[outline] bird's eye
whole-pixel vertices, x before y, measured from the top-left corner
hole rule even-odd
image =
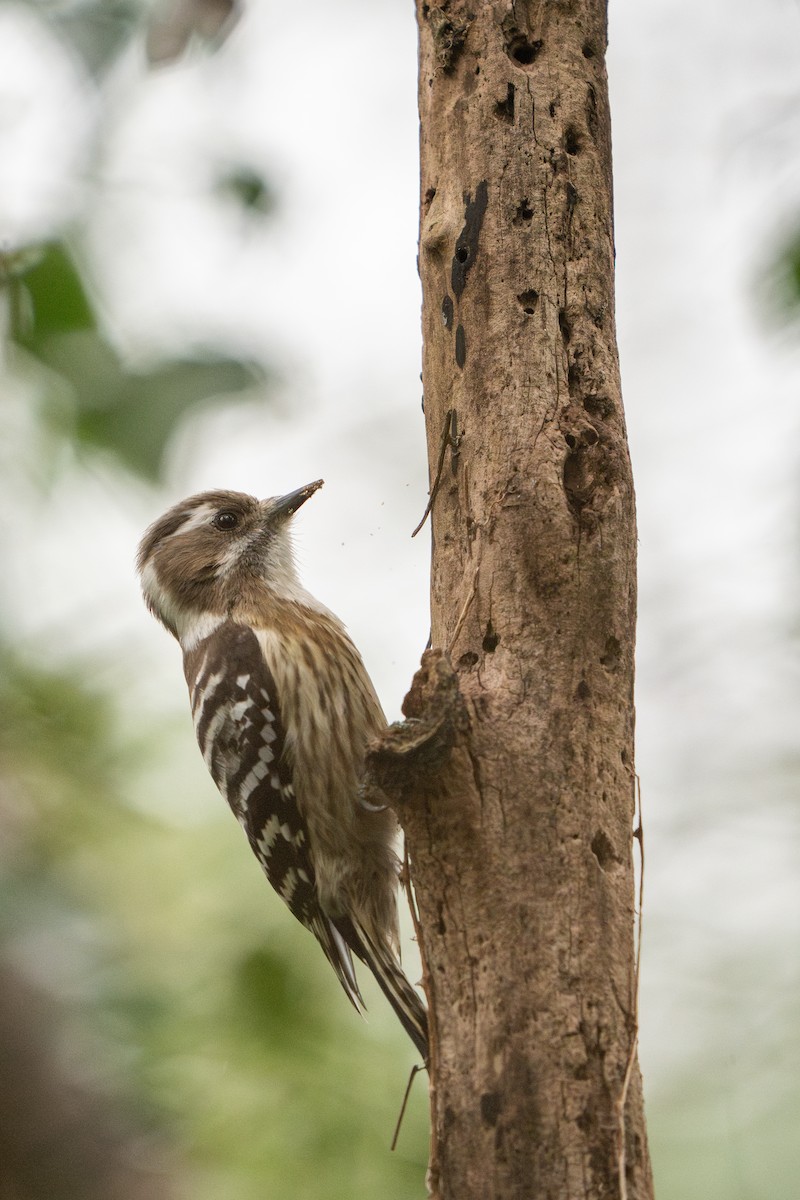
[[[212,519],[211,524],[217,529],[223,531],[230,531],[236,528],[239,522],[239,517],[235,512],[228,510],[223,510],[216,513]]]

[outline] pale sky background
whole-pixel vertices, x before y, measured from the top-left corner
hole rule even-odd
[[[420,397],[419,286],[415,267],[418,187],[415,29],[411,2],[305,0],[302,5],[253,2],[221,51],[147,76],[140,53],[128,53],[111,80],[115,117],[104,141],[98,186],[82,156],[99,107],[87,86],[26,10],[0,4],[0,238],[10,245],[41,233],[66,204],[92,203],[94,218],[88,250],[113,330],[128,354],[150,356],[199,340],[264,357],[282,376],[276,409],[215,411],[186,429],[172,450],[169,490],[159,495],[98,466],[90,475],[64,465],[47,500],[41,500],[10,457],[2,487],[9,547],[1,596],[21,639],[41,642],[41,656],[121,657],[135,700],[182,714],[185,702],[176,649],[143,611],[131,570],[135,544],[145,524],[182,495],[213,485],[275,495],[322,475],[327,485],[297,520],[305,583],[345,620],[363,651],[390,717],[395,717],[427,638],[428,536],[408,537],[426,505],[427,477]],[[641,603],[637,686],[638,756],[648,845],[641,1055],[648,1095],[696,1066],[713,1093],[722,1154],[746,1138],[749,1118],[790,1094],[798,1107],[800,943],[797,792],[797,676],[800,339],[769,326],[758,279],[781,234],[800,213],[800,6],[792,1],[611,0],[609,57],[614,145],[619,342],[639,513]],[[278,215],[261,225],[220,207],[208,190],[223,164],[243,159],[262,169],[278,195]],[[187,745],[185,794],[195,816],[219,803],[191,745]],[[7,438],[25,444],[27,398],[21,389],[6,400]]]

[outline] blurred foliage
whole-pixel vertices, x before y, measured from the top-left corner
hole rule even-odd
[[[796,227],[789,235],[784,238],[767,269],[763,282],[769,308],[780,320],[795,322],[800,320],[800,227]]]
[[[59,242],[48,245],[29,247],[6,258],[6,275],[13,288],[12,326],[10,331],[13,337],[38,353],[52,336],[80,331],[96,330],[97,321],[82,280],[65,246]]]
[[[775,1066],[771,1072],[757,1071],[751,1076],[749,1102],[743,1102],[739,1080],[727,1080],[727,1065],[711,1056],[695,1063],[693,1072],[675,1078],[648,1107],[650,1140],[658,1197],[745,1197],[749,1200],[795,1200],[797,1193],[797,1111],[795,1098],[784,1096],[774,1085],[784,1073]]]
[[[208,44],[213,48],[222,42],[238,18],[240,4],[235,0],[158,0],[149,23],[147,42],[148,57],[152,63],[159,64],[171,62],[181,55],[192,41]]]
[[[222,173],[216,187],[217,194],[224,198],[232,198],[244,211],[260,216],[268,216],[276,210],[276,196],[268,183],[259,172],[246,165],[237,165]]]
[[[28,7],[47,20],[50,27],[71,50],[80,57],[88,71],[94,75],[101,75],[127,44],[141,22],[142,12],[142,0],[28,0]]]
[[[332,1200],[388,1193],[395,1197],[420,1195],[424,1163],[426,1099],[419,1087],[396,1155],[388,1149],[412,1053],[373,989],[366,992],[389,1038],[375,1039],[350,1009],[312,938],[291,920],[267,887],[229,815],[219,806],[219,822],[175,826],[166,807],[163,821],[141,812],[134,799],[163,735],[153,728],[123,732],[114,697],[88,681],[86,667],[54,672],[25,662],[6,648],[1,655],[0,793],[2,932],[6,956],[60,1004],[70,1060],[79,1077],[89,1076],[141,1135],[160,1137],[186,1165],[177,1182],[193,1200],[216,1200],[222,1194],[248,1200],[274,1193]],[[6,1095],[23,1086],[5,1073]],[[191,736],[187,721],[181,730],[186,750]]]
[[[6,1003],[0,1005],[0,1122],[11,1113],[0,1134],[0,1193],[24,1200],[157,1200],[172,1195],[192,1200],[261,1200],[268,1195],[340,1200],[386,1195],[398,1200],[422,1195],[427,1145],[427,1097],[421,1080],[415,1089],[396,1154],[388,1150],[414,1051],[374,986],[363,981],[372,1023],[368,1027],[354,1014],[312,937],[294,922],[269,887],[197,758],[187,711],[180,724],[139,713],[135,700],[140,664],[119,644],[80,660],[49,660],[47,647],[61,645],[68,621],[66,607],[58,627],[27,648],[7,621],[0,629],[0,969]],[[99,454],[114,495],[131,494],[131,483],[162,484],[170,444],[180,428],[208,406],[262,395],[267,375],[262,365],[204,351],[145,366],[126,363],[102,321],[102,305],[73,246],[82,245],[81,219],[70,218],[70,237],[56,228],[42,245],[3,249],[0,270],[9,347],[4,366],[21,420],[8,426],[24,437],[25,483],[48,484],[58,468],[72,471],[71,488],[95,479]],[[85,64],[102,99],[103,76],[141,28],[143,4],[116,0],[30,4]],[[225,170],[214,193],[219,203],[261,217],[273,211],[273,193],[258,172],[239,164]],[[191,37],[209,30],[198,3],[161,4],[158,18],[189,20]],[[196,815],[195,791],[205,788],[209,806]],[[67,597],[68,587],[56,574],[46,585]],[[211,2],[207,20],[233,6]]]
[[[157,365],[148,370],[134,370],[126,366],[100,327],[95,309],[75,263],[64,244],[56,242],[6,259],[5,276],[12,294],[11,333],[39,373],[40,388],[44,396],[43,414],[51,432],[66,437],[80,447],[107,450],[131,471],[155,482],[162,476],[170,436],[191,409],[212,398],[239,393],[264,381],[264,370],[252,362],[246,363],[221,356],[178,360]]]
[[[49,1156],[71,1158],[60,1192],[28,1156],[11,1183],[27,1198],[101,1194],[108,1177],[133,1198],[141,1177],[123,1171],[134,1139],[154,1138],[171,1167],[178,1194],[200,1200],[229,1195],[248,1200],[274,1193],[332,1200],[389,1193],[397,1197],[420,1195],[426,1140],[426,1099],[420,1087],[397,1154],[388,1149],[412,1054],[404,1036],[384,1012],[389,1038],[371,1038],[348,1006],[313,939],[290,919],[266,886],[234,823],[206,825],[175,826],[165,803],[163,820],[143,810],[138,798],[159,756],[176,753],[170,730],[121,720],[122,691],[108,692],[101,663],[43,667],[0,638],[0,795],[2,934],[4,958],[57,1009],[45,1021],[61,1040],[54,1059],[40,1069],[42,1094],[24,1110],[39,1113],[62,1107],[58,1064],[66,1052],[75,1076],[93,1081],[80,1103],[70,1082],[70,1102],[100,1133],[84,1145],[68,1122],[69,1147],[51,1132]],[[100,329],[94,304],[72,257],[60,242],[3,259],[15,345],[44,399],[37,410],[44,430],[85,452],[100,448],[127,471],[155,480],[174,428],[198,403],[253,382],[257,370],[234,360],[172,362],[139,374],[127,370]],[[15,1050],[31,1040],[24,1003],[0,1055],[27,1076],[27,1060]],[[3,1086],[7,1103],[30,1088],[6,1070]],[[189,719],[179,728],[184,749],[191,750]],[[161,1196],[164,1172],[144,1186]],[[41,1137],[28,1121],[34,1157]],[[104,1133],[98,1106],[116,1132]],[[379,1014],[383,1002],[366,986]]]
[[[30,7],[47,18],[51,28],[80,59],[91,75],[101,77],[131,40],[132,35],[140,31],[143,18],[147,18],[147,49],[150,60],[155,63],[167,63],[181,55],[192,40],[217,46],[223,40],[236,20],[238,5],[234,0],[27,0]]]

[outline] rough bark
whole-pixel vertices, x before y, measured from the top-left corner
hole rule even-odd
[[[432,1194],[440,1199],[650,1197],[652,1192],[636,1047],[633,835],[633,664],[635,608],[635,512],[615,342],[610,129],[605,64],[605,0],[453,0],[438,7],[417,1],[420,40],[421,198],[420,272],[423,286],[424,393],[433,498],[432,645],[405,708],[420,723],[394,733],[372,765],[402,816],[409,844],[432,1025]]]

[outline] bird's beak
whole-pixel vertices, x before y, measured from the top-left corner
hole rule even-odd
[[[270,512],[271,517],[279,514],[289,516],[295,513],[323,484],[323,480],[319,479],[272,501]]]

